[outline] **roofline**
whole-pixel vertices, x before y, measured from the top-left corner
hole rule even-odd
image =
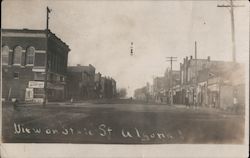
[[[1,32],[13,32],[28,33],[42,33],[46,34],[46,29],[42,30],[34,29],[25,29],[27,28],[21,29],[13,29],[5,28],[1,28]],[[57,37],[55,33],[51,32],[51,30],[48,30],[50,35],[51,35],[61,42],[66,48],[66,50],[67,48],[69,52],[70,50],[69,46],[58,37]]]
[[[25,29],[27,28],[21,29],[13,29],[5,28],[1,28],[1,31],[4,32],[14,32],[12,31],[17,32],[29,32],[33,33],[34,32],[45,33],[46,29],[42,30],[34,29]]]

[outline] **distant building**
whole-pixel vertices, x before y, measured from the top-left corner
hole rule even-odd
[[[102,96],[102,91],[101,93],[102,88],[101,81],[102,76],[101,73],[99,73],[99,72],[95,74],[95,78],[94,79],[95,85],[94,89],[95,93],[95,98],[101,98]]]
[[[169,85],[169,84],[167,76],[162,76],[164,77],[155,77],[153,80],[153,91],[155,102],[162,103],[167,103],[167,92]]]
[[[43,102],[45,93],[45,71],[47,66],[47,97],[48,101],[64,100],[65,96],[65,84],[67,68],[68,58],[68,54],[70,50],[68,45],[66,44],[54,34],[50,31],[48,31],[48,40],[46,37],[47,30],[31,30],[25,29],[21,30],[15,29],[2,29],[2,79],[3,79],[2,83],[3,87],[2,96],[3,100],[8,100],[17,99],[20,101]],[[47,55],[47,65],[46,62],[46,48],[48,48]]]
[[[116,97],[116,81],[113,79],[109,77],[101,77],[101,88],[100,92],[101,92],[100,94],[101,98],[112,98]]]
[[[77,66],[70,66],[68,67],[67,90],[67,98],[69,99],[73,98],[75,100],[94,99],[95,97],[95,67],[90,64],[89,66],[82,66],[78,64]]]
[[[148,100],[147,95],[147,88],[145,85],[144,87],[136,89],[134,92],[134,96],[135,100],[143,101],[147,101]]]
[[[177,85],[181,84],[180,83],[180,71],[176,70],[172,70],[167,69],[163,77],[158,77],[154,78],[153,83],[153,89],[154,93],[155,101],[159,103],[170,103],[171,91],[172,89],[173,93],[173,97],[175,102],[177,102],[179,96],[179,92],[180,90]],[[171,78],[172,76],[172,80]],[[178,94],[178,98],[177,96]]]
[[[153,85],[151,85],[151,84],[147,82],[146,84],[147,85],[141,88],[136,89],[134,92],[134,96],[135,100],[137,100],[149,102],[155,102],[155,98],[154,94]]]
[[[206,59],[193,59],[193,57],[191,55],[189,60],[188,57],[187,57],[183,59],[183,63],[180,63],[180,77],[181,95],[181,103],[184,104],[195,104],[197,91],[198,79],[198,72],[209,66],[212,62],[210,61],[210,57],[209,57]]]
[[[168,94],[169,99],[171,96],[170,92],[171,93],[170,87],[172,89],[173,101],[174,104],[181,104],[180,99],[181,101],[181,95],[180,80],[180,71],[178,70],[174,70],[172,71],[172,75],[171,74],[171,71],[169,70],[165,73],[169,74],[166,76],[169,76],[168,79],[168,82],[170,82],[169,80],[171,80],[171,82],[172,82],[169,87]],[[172,76],[172,77],[172,81],[171,79],[171,75]]]
[[[210,107],[226,109],[233,104],[233,98],[235,97],[235,93],[242,94],[237,96],[238,102],[244,103],[243,99],[245,95],[244,92],[244,78],[241,76],[244,76],[244,72],[241,64],[227,61],[215,61],[210,59],[210,56],[206,59],[195,59],[186,57],[180,65],[180,80],[181,96],[181,100],[182,104],[187,104],[187,103],[192,105],[196,104],[202,106],[208,106]],[[234,82],[236,78],[241,78],[236,81],[238,86],[235,86]],[[238,73],[242,75],[235,76]]]
[[[112,90],[112,95],[113,99],[115,97],[117,97],[117,92],[116,81],[112,78],[111,77]]]

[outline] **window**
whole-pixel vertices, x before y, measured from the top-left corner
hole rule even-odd
[[[42,88],[34,88],[34,98],[43,98],[44,96],[44,89]]]
[[[64,77],[62,76],[60,76],[60,82],[64,82]]]
[[[54,77],[52,73],[50,73],[49,78],[49,79],[52,83],[54,79],[53,80]]]
[[[13,76],[14,78],[15,79],[19,79],[19,73],[18,72],[14,72]]]
[[[21,65],[22,53],[22,47],[18,46],[14,49],[14,61],[13,61],[15,65]]]
[[[26,64],[29,65],[33,65],[34,63],[34,58],[35,48],[33,47],[28,47],[26,51]]]
[[[7,46],[3,46],[2,49],[2,64],[4,65],[8,65],[9,61],[9,47]]]
[[[46,56],[45,55],[47,54],[43,53],[35,53],[35,61],[34,65],[40,67],[44,67],[45,65],[45,58]]]

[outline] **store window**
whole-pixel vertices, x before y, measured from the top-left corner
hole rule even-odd
[[[14,50],[14,60],[13,61],[15,65],[21,65],[22,53],[22,47],[21,46],[17,46]]]
[[[3,46],[2,49],[2,64],[4,65],[8,65],[9,63],[9,47],[7,46]]]
[[[35,48],[33,47],[28,47],[26,51],[26,65],[33,65],[34,64],[34,60]]]
[[[44,89],[42,88],[34,88],[34,98],[43,98],[44,96]]]

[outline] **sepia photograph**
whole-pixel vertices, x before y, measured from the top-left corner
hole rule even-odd
[[[1,25],[1,98],[2,109],[1,144],[45,144],[106,145],[115,145],[143,147],[147,145],[162,147],[161,145],[173,146],[192,145],[235,145],[241,147],[248,144],[249,78],[249,40],[250,20],[249,2],[245,0],[164,0],[157,1],[145,0],[130,1],[100,0],[95,1],[61,0],[44,1],[38,0],[4,0],[2,4]]]

